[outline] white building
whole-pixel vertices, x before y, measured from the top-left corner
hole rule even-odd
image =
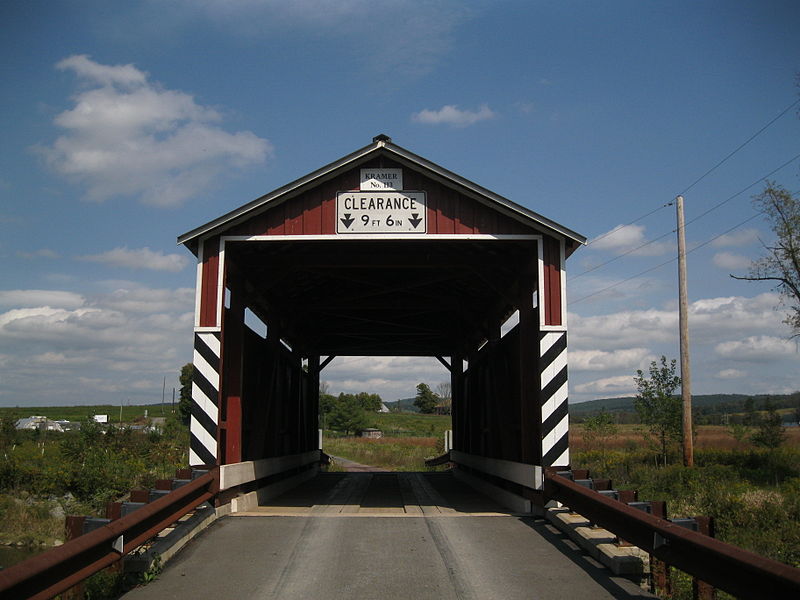
[[[41,430],[63,432],[62,426],[58,423],[43,416],[29,416],[31,417],[19,419],[15,425],[17,430]]]

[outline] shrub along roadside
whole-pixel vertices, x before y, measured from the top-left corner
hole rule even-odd
[[[573,464],[590,469],[594,476],[611,478],[617,488],[639,489],[641,499],[666,501],[671,517],[710,516],[716,520],[716,538],[793,566],[800,567],[800,448],[782,448],[773,450],[704,450],[695,452],[696,466],[692,468],[675,465],[658,468],[652,466],[650,453],[643,451],[584,451],[574,453]]]
[[[86,514],[104,516],[106,502],[121,499],[131,488],[151,486],[156,479],[172,476],[175,469],[187,465],[188,431],[175,421],[168,422],[164,432],[145,433],[127,428],[111,427],[104,433],[99,424],[87,420],[80,431],[63,433],[8,432],[14,438],[0,440],[0,522],[0,541],[8,543],[51,544],[57,539],[63,539],[64,514]],[[22,527],[19,521],[31,523],[30,527]],[[12,510],[16,510],[17,518],[11,518]],[[24,500],[21,505],[14,498]]]

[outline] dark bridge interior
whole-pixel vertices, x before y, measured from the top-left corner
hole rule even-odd
[[[438,356],[466,355],[478,348],[494,329],[513,313],[523,291],[536,279],[536,242],[532,240],[383,240],[284,242],[228,242],[226,251],[229,273],[242,281],[245,303],[264,323],[280,322],[281,336],[302,355],[371,355]]]

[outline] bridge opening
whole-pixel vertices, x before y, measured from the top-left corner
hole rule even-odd
[[[227,464],[306,455],[318,451],[318,391],[323,372],[336,357],[377,356],[433,357],[446,367],[452,392],[453,461],[462,471],[536,496],[543,466],[568,465],[565,259],[585,238],[378,136],[370,145],[179,237],[198,257],[191,461],[200,464]]]

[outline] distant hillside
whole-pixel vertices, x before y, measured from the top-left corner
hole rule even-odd
[[[723,415],[730,415],[746,412],[748,400],[752,400],[752,405],[755,410],[759,411],[764,409],[767,402],[777,409],[785,409],[800,408],[800,391],[792,394],[776,395],[709,394],[709,395],[692,395],[693,413],[701,420],[706,417],[711,423]],[[570,404],[570,412],[573,418],[578,421],[603,411],[620,415],[635,414],[634,397],[622,397],[594,400],[585,402]]]
[[[407,412],[419,412],[418,408],[414,404],[415,398],[409,398],[393,401],[388,401],[383,403],[392,411]]]

